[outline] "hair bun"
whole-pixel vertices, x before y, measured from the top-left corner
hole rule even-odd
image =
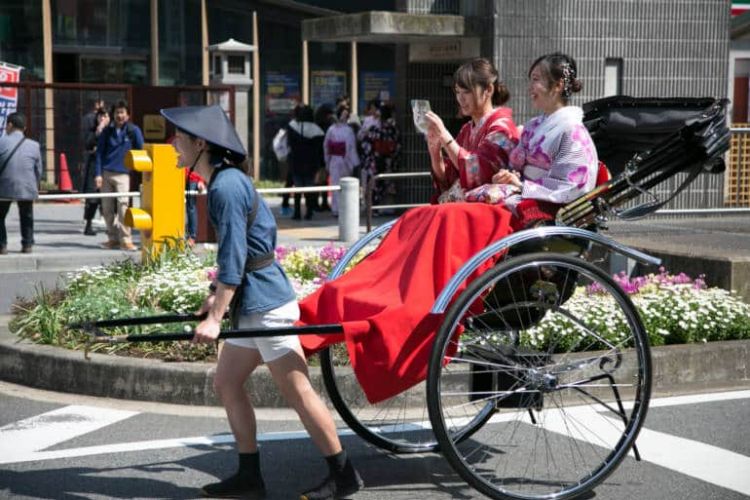
[[[572,82],[570,84],[570,88],[571,92],[576,93],[580,92],[582,89],[582,83],[576,78],[574,78]]]
[[[504,82],[498,81],[495,84],[495,90],[492,98],[493,104],[497,106],[501,106],[508,102],[510,98],[510,93],[507,87]]]

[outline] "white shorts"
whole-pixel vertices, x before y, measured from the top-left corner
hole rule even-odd
[[[264,362],[270,362],[286,354],[290,351],[301,352],[301,345],[297,335],[286,335],[284,336],[232,338],[226,339],[226,343],[236,346],[258,350]],[[277,328],[290,326],[300,318],[300,312],[298,304],[295,299],[275,309],[265,312],[242,315],[239,320],[239,328]]]

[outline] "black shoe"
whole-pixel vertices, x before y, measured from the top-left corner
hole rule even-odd
[[[301,215],[299,213],[295,213],[291,218],[293,220],[301,220]]]
[[[5,246],[0,246],[0,255],[5,255],[9,252],[7,252],[7,247]]]
[[[255,500],[264,499],[266,494],[265,486],[263,481],[251,480],[244,479],[240,474],[236,474],[228,478],[219,482],[206,485],[201,488],[201,495],[205,497],[220,498],[239,498]]]
[[[305,492],[300,496],[300,500],[334,500],[347,498],[360,490],[364,487],[364,483],[356,470],[352,467],[338,474],[329,474],[321,484],[315,488]]]
[[[91,222],[87,222],[87,223],[83,232],[84,235],[90,236],[94,236],[98,233],[95,232],[92,227]]]
[[[21,253],[28,254],[32,253],[32,246],[30,245],[24,245],[23,247],[22,245]]]

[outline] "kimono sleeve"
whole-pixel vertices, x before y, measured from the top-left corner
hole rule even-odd
[[[534,181],[524,180],[521,197],[540,200],[558,204],[565,204],[572,201],[591,190],[594,186],[596,179],[598,163],[598,159],[595,147],[588,133],[582,125],[578,125],[570,131],[564,133],[561,138],[557,155],[554,156],[548,175]]]
[[[490,182],[493,175],[503,168],[508,167],[509,155],[516,143],[510,138],[506,130],[499,127],[492,127],[473,152],[463,148],[459,148],[457,169],[460,176],[461,186],[465,189],[471,189]]]
[[[330,160],[330,156],[329,151],[328,144],[330,141],[333,134],[333,127],[329,127],[325,134],[323,146],[324,161],[327,166]]]
[[[352,131],[350,127],[346,137],[346,153],[347,163],[352,167],[357,167],[360,163],[360,159],[357,150],[356,138],[353,129]]]

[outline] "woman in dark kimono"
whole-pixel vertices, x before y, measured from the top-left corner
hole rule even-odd
[[[370,128],[364,133],[362,141],[363,161],[362,182],[365,187],[370,178],[377,174],[397,172],[401,149],[400,140],[400,133],[393,116],[393,106],[389,104],[381,104],[379,112],[379,121],[377,125]],[[395,186],[388,182],[378,182],[373,189],[373,205],[381,204],[387,199],[395,196]]]

